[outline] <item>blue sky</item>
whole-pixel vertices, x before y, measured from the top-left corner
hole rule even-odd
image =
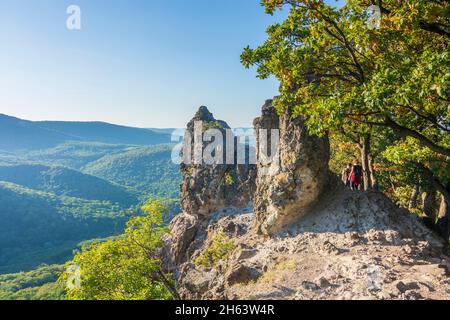
[[[256,72],[247,70],[241,66],[239,56],[245,45],[255,46],[264,41],[266,26],[282,18],[283,14],[272,17],[265,14],[259,0],[70,0],[0,0],[0,39],[2,46],[0,53],[0,112],[31,120],[52,120],[103,121],[141,127],[183,127],[200,105],[207,105],[216,117],[227,121],[233,126],[248,126],[259,113],[264,100],[277,94],[278,83],[273,79],[262,81],[254,77]],[[72,3],[80,6],[82,13],[82,30],[70,31],[66,28],[67,8]]]

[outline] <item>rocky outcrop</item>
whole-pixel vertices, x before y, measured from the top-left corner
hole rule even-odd
[[[254,197],[254,209],[256,216],[256,223],[258,231],[270,235],[274,234],[307,214],[317,202],[329,182],[330,174],[328,170],[328,165],[330,154],[329,139],[310,135],[307,130],[304,117],[293,118],[291,113],[285,112],[279,118],[272,105],[272,101],[268,99],[262,109],[262,116],[254,120],[257,143],[258,157],[259,161],[256,182],[256,193]],[[266,159],[261,156],[262,150],[269,150],[274,137],[270,134],[272,129],[279,129],[279,147],[277,152],[270,162],[262,162]],[[264,128],[267,132],[267,147],[263,146],[265,136],[260,134]]]
[[[328,180],[328,171],[329,147],[327,138],[310,137],[302,118],[293,119],[288,113],[279,117],[272,105],[272,100],[267,100],[262,109],[262,116],[254,121],[257,143],[257,159],[261,160],[257,166],[247,164],[195,163],[197,148],[204,150],[209,141],[195,145],[196,126],[202,125],[202,133],[207,129],[213,128],[221,132],[222,148],[217,151],[225,155],[229,145],[227,139],[233,139],[234,160],[236,161],[237,142],[235,137],[226,132],[229,127],[226,122],[215,119],[206,107],[201,107],[192,120],[188,123],[184,143],[184,151],[194,163],[185,163],[181,165],[183,180],[181,187],[181,204],[184,212],[174,219],[171,224],[171,235],[166,239],[167,247],[167,270],[178,270],[180,284],[185,282],[185,275],[191,275],[187,278],[192,279],[192,274],[185,271],[190,269],[197,250],[209,242],[205,240],[211,221],[210,215],[225,211],[233,212],[237,209],[248,207],[252,199],[256,218],[252,220],[260,232],[267,234],[273,234],[305,215],[317,201]],[[230,268],[224,281],[228,284],[249,280],[259,273],[253,268],[239,263]],[[270,149],[272,142],[278,142],[279,148],[273,154],[272,161],[266,162],[262,152],[268,157],[272,153],[262,151]],[[227,228],[240,228],[238,224],[231,223]],[[271,130],[279,130],[280,134],[271,136]],[[263,138],[263,130],[269,131]],[[265,142],[269,149],[262,148]]]
[[[248,244],[240,244],[235,246],[234,239],[239,239],[246,235],[253,234],[250,232],[253,220],[250,207],[243,209],[225,209],[217,211],[204,220],[199,226],[196,234],[187,251],[188,260],[187,258],[178,267],[175,275],[178,283],[180,296],[184,299],[225,299],[226,297],[224,288],[232,285],[246,283],[259,276],[259,271],[247,265],[240,263],[242,258],[249,257],[253,255]],[[215,258],[214,266],[205,266],[197,259],[208,252],[219,234],[224,235],[233,243],[229,253],[222,258]],[[231,263],[225,265],[225,261]],[[219,245],[219,250],[223,246]]]
[[[187,252],[197,233],[200,223],[198,216],[185,213],[181,213],[174,218],[169,227],[171,231],[169,235],[162,239],[165,243],[164,264],[167,271],[173,272],[182,263],[182,259],[186,257]]]
[[[189,256],[194,247],[193,241],[199,230],[205,224],[202,224],[212,213],[222,209],[244,208],[250,206],[255,187],[256,166],[248,163],[248,146],[247,151],[246,163],[238,164],[237,154],[238,148],[238,140],[231,132],[227,123],[221,120],[216,120],[206,107],[202,106],[187,125],[183,149],[185,162],[180,165],[182,175],[181,194],[181,205],[183,213],[174,218],[170,226],[171,234],[164,239],[166,243],[165,265],[167,270],[173,271]],[[215,149],[211,154],[222,159],[212,163],[205,163],[202,155],[207,146],[216,141],[217,137],[205,142],[202,135],[209,129],[217,129],[221,134],[221,147]],[[231,146],[234,163],[228,163],[226,158],[227,148]],[[201,126],[199,143],[195,145],[196,126]],[[200,158],[196,160],[196,147]],[[232,139],[231,143],[227,139]],[[189,153],[187,158],[185,153]]]
[[[206,107],[202,106],[191,121],[187,124],[187,133],[185,137],[185,146],[191,145],[190,149],[192,162],[194,162],[195,156],[194,134],[195,122],[201,122],[204,131],[207,129],[217,129],[222,133],[223,141],[222,140],[223,148],[216,152],[223,154],[221,163],[205,164],[204,162],[200,163],[182,164],[181,169],[183,180],[181,187],[181,205],[184,212],[205,217],[217,210],[228,207],[246,207],[251,201],[251,197],[254,192],[256,168],[254,165],[244,164],[237,164],[237,160],[234,164],[227,164],[226,160],[227,145],[229,145],[227,139],[234,139],[232,144],[235,154],[237,149],[237,141],[235,137],[227,135],[226,129],[230,129],[227,123],[220,120],[216,120]],[[209,142],[204,142],[200,146],[203,150]],[[188,141],[188,137],[193,138]],[[233,158],[236,160],[236,154]]]
[[[450,258],[443,253],[443,241],[407,211],[399,208],[380,192],[353,192],[345,190],[335,183],[328,170],[329,144],[327,139],[309,135],[303,117],[293,118],[288,112],[278,116],[269,99],[262,109],[262,116],[254,121],[257,136],[265,130],[280,129],[279,150],[270,162],[258,161],[257,174],[253,165],[207,165],[199,164],[183,166],[182,205],[185,212],[174,219],[171,225],[171,235],[165,239],[167,246],[167,269],[174,272],[181,297],[185,299],[442,299],[450,299]],[[203,121],[221,130],[228,127],[225,122],[216,120],[203,106],[187,127],[191,133],[195,121]],[[262,139],[257,140],[257,153],[261,152]],[[268,145],[277,137],[269,134]],[[254,204],[246,207],[252,198]],[[258,154],[260,161],[265,159]]]
[[[197,234],[189,261],[183,264],[178,275],[181,296],[186,299],[240,299],[244,300],[275,299],[289,300],[354,299],[450,299],[450,259],[442,253],[443,244],[438,236],[424,226],[419,219],[408,212],[395,206],[389,199],[379,192],[356,192],[334,189],[311,213],[296,223],[292,224],[279,234],[269,237],[251,232],[256,216],[247,210],[228,212],[219,212],[212,215]],[[197,257],[209,249],[212,237],[220,231],[233,240],[234,248],[232,253],[213,267],[206,267],[194,264]]]

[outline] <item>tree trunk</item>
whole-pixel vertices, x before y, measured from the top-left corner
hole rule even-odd
[[[444,196],[442,196],[442,198],[439,212],[437,224],[437,228],[439,233],[443,238],[447,240],[447,245],[450,235],[450,205],[448,201],[447,202]]]
[[[390,174],[388,171],[388,180],[393,192],[395,193],[397,189],[397,187],[394,182],[392,178],[391,172]]]
[[[370,177],[372,185],[372,189],[377,190],[379,190],[378,182],[377,177],[375,173],[375,171],[373,167],[373,163],[374,161],[373,157],[370,157],[369,159],[369,163]]]
[[[410,206],[408,206],[410,210],[413,209],[417,208],[417,200],[420,193],[420,189],[419,185],[414,185],[412,193],[410,198],[409,205]]]
[[[444,238],[446,245],[446,251],[449,243],[450,214],[447,212],[449,211],[448,207],[450,203],[450,181],[447,181],[446,184],[442,183],[438,178],[436,178],[431,170],[420,163],[414,163],[422,172],[424,177],[430,182],[434,189],[441,193],[444,198],[446,202],[444,209],[441,205],[442,212],[439,212],[440,217],[438,222],[437,230],[442,229],[442,235]]]
[[[436,200],[436,192],[431,190],[430,191],[424,192],[422,193],[423,211],[423,212],[428,219],[434,224],[436,223],[436,210],[435,206]]]
[[[446,249],[447,249],[449,244],[450,239],[450,199],[446,198],[446,196],[442,195],[441,203],[438,216],[437,227],[439,233],[443,238],[445,241],[446,245]],[[446,191],[450,192],[450,181],[446,186]]]
[[[162,281],[165,287],[171,294],[174,300],[181,300],[181,298],[179,294],[177,289],[165,275],[163,271],[162,270],[158,270],[157,273],[159,277],[159,280]]]
[[[371,174],[370,170],[369,161],[371,138],[370,134],[365,134],[363,138],[363,141],[361,149],[361,159],[363,171],[364,189],[364,190],[368,190],[372,188]]]

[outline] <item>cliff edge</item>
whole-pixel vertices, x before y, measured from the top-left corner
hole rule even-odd
[[[262,116],[254,121],[257,140],[257,155],[261,150],[261,130],[279,129],[279,150],[272,160],[244,166],[228,165],[224,168],[199,164],[192,170],[182,166],[183,176],[184,211],[173,220],[170,227],[172,233],[166,239],[166,267],[175,274],[180,294],[184,299],[446,299],[450,299],[450,258],[443,253],[444,243],[416,217],[393,203],[380,192],[353,192],[342,188],[328,170],[329,144],[327,139],[308,135],[303,117],[294,118],[288,113],[278,116],[269,99],[263,107]],[[234,177],[233,184],[223,183],[223,171]]]

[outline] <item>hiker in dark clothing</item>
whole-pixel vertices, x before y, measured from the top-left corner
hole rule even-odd
[[[351,176],[352,164],[350,163],[348,163],[347,167],[343,169],[342,175],[341,177],[342,181],[346,187],[350,188],[351,184]]]
[[[362,181],[363,170],[361,165],[360,165],[358,160],[356,160],[355,159],[354,164],[351,170],[350,177],[350,181],[351,189],[354,191],[359,190],[361,185]]]

